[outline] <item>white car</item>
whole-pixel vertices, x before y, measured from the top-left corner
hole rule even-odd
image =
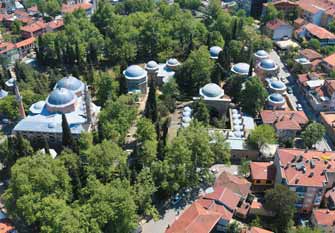
[[[298,111],[302,111],[303,109],[301,104],[297,104],[296,107]]]

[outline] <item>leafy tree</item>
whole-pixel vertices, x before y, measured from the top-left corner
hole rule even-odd
[[[163,84],[163,85],[161,89],[162,92],[164,96],[171,96],[175,98],[176,97],[180,95],[180,94],[177,83],[176,83],[175,79],[172,79],[168,82]]]
[[[118,233],[131,232],[136,228],[137,224],[136,205],[134,201],[132,189],[127,181],[116,179],[106,184],[101,183],[92,177],[89,177],[87,185],[83,191],[88,198],[83,206],[80,207],[80,211],[87,217],[87,232],[113,232]]]
[[[294,229],[293,229],[288,232],[293,233],[322,233],[322,230],[321,230],[317,228],[303,227],[299,227]]]
[[[101,143],[93,146],[87,150],[86,154],[87,165],[84,167],[85,171],[88,175],[93,175],[102,182],[106,183],[116,178],[125,177],[127,173],[127,154],[116,144],[110,141],[105,140]]]
[[[203,123],[206,125],[208,125],[210,120],[210,116],[209,111],[206,104],[203,99],[199,99],[193,103],[193,117],[198,120],[198,121]]]
[[[213,153],[215,157],[215,161],[216,163],[220,163],[229,164],[230,162],[230,147],[229,143],[227,143],[224,137],[221,133],[217,133],[217,132],[212,136],[212,140],[214,140],[214,141],[211,145],[211,150]]]
[[[21,33],[20,28],[22,25],[22,23],[20,21],[16,20],[11,24],[11,29],[10,29],[13,34],[19,34]]]
[[[233,75],[229,77],[228,77],[226,81],[225,82],[224,89],[226,94],[232,98],[234,102],[238,102],[240,98],[241,91],[243,82],[244,82],[244,79],[238,76]]]
[[[116,100],[118,96],[119,88],[119,83],[116,79],[115,75],[113,73],[103,72],[98,72],[96,76],[97,76],[95,82],[96,91],[95,96],[97,100],[97,102],[100,106],[104,106],[105,104],[109,99]]]
[[[142,118],[138,121],[137,126],[136,136],[139,149],[139,159],[143,166],[149,166],[153,160],[155,160],[157,152],[157,136],[155,128],[151,121],[145,118]]]
[[[201,1],[199,0],[178,0],[179,5],[183,8],[194,10],[198,9],[201,4]]]
[[[227,233],[240,233],[241,231],[240,227],[237,222],[233,222],[228,225]]]
[[[322,124],[315,122],[313,122],[309,124],[302,133],[301,136],[303,140],[306,147],[312,148],[313,145],[322,139],[322,138],[325,133],[325,128]]]
[[[151,119],[152,123],[156,123],[157,121],[158,116],[157,109],[156,91],[156,88],[153,80],[152,82],[151,80],[149,90],[148,97],[145,108],[145,116],[149,119]]]
[[[242,90],[241,94],[240,103],[241,101],[241,106],[245,112],[250,114],[254,116],[262,109],[265,103],[266,98],[268,94],[266,90],[263,86],[262,84],[257,77],[254,77],[245,82],[245,88]]]
[[[328,25],[328,30],[333,33],[335,33],[335,21],[333,20],[329,22]]]
[[[30,157],[25,157],[18,160],[11,170],[11,178],[9,186],[4,195],[5,205],[11,216],[15,219],[20,219],[25,229],[29,229],[38,233],[41,226],[39,222],[40,212],[44,208],[42,200],[47,197],[52,196],[55,198],[61,199],[66,202],[71,200],[72,196],[70,181],[70,178],[67,173],[65,168],[60,160],[53,159],[48,155],[37,154],[36,156]]]
[[[57,0],[39,0],[38,2],[37,0],[37,5],[38,9],[41,13],[45,13],[49,15],[49,16],[53,16],[53,17],[60,13],[60,7],[61,9],[60,2]]]
[[[193,96],[198,94],[199,88],[210,82],[210,75],[214,64],[212,60],[210,59],[207,47],[203,46],[197,50],[191,52],[190,56],[187,59],[177,71],[176,74],[176,80],[180,90],[184,90],[183,91],[186,95]]]
[[[264,15],[262,19],[262,21],[264,24],[270,21],[278,18],[279,14],[278,10],[276,8],[273,4],[268,4]]]
[[[284,233],[289,232],[289,229],[293,224],[292,220],[295,212],[295,206],[296,197],[295,193],[291,191],[284,185],[278,184],[272,189],[265,191],[265,208],[271,211],[275,214],[275,220],[273,227],[275,232]]]
[[[242,159],[238,169],[239,174],[243,176],[247,176],[250,172],[250,161],[245,159]]]
[[[251,132],[248,138],[248,144],[249,144],[254,147],[259,149],[259,148],[265,144],[272,144],[276,143],[277,140],[276,133],[273,127],[269,125],[259,125],[253,130]]]
[[[313,38],[309,40],[308,43],[308,47],[316,50],[320,50],[321,45],[320,44],[319,40],[318,40],[314,38]]]
[[[0,99],[0,111],[2,115],[12,120],[14,120],[18,119],[19,115],[18,110],[18,105],[14,95],[10,95]]]
[[[79,149],[77,143],[73,137],[65,115],[66,114],[62,113],[62,143],[63,147],[66,147],[72,150],[77,153],[80,151],[78,151]]]

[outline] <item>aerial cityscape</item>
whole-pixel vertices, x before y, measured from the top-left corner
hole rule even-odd
[[[49,0],[0,0],[0,233],[335,233],[335,0]]]

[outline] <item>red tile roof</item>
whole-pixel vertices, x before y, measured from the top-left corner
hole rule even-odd
[[[309,79],[308,74],[299,74],[298,77],[298,81],[300,84],[301,85],[306,87],[307,85],[307,83],[305,82],[309,81]]]
[[[304,19],[302,18],[297,18],[295,21],[294,19],[294,23],[298,25],[303,25],[304,21]]]
[[[14,44],[10,42],[3,42],[1,43],[0,44],[0,54],[3,54],[11,50],[15,49],[15,44]]]
[[[207,210],[197,201],[196,201],[164,232],[167,233],[209,233],[215,226],[220,219],[221,218],[221,214],[215,211]]]
[[[62,13],[71,13],[79,9],[87,10],[91,8],[92,8],[92,4],[88,3],[80,3],[78,4],[63,4],[62,6],[62,10],[61,8]]]
[[[15,228],[10,220],[6,219],[2,219],[4,220],[0,220],[0,233],[8,233],[13,230],[15,229]]]
[[[323,61],[324,62],[331,66],[331,67],[335,68],[335,53],[334,53],[329,56],[324,58]]]
[[[234,192],[239,194],[244,197],[246,197],[250,192],[251,183],[245,179],[246,178],[236,176],[224,171],[218,176],[215,182],[214,187],[226,187],[228,188]]]
[[[35,37],[30,37],[30,38],[23,40],[15,44],[16,48],[20,48],[25,46],[33,44],[36,40]]]
[[[19,17],[29,17],[29,14],[23,10],[18,9],[16,10],[15,10],[14,14]]]
[[[312,68],[312,70],[316,70],[316,69],[320,64],[322,61],[322,59],[317,59],[311,62]]]
[[[310,23],[307,24],[303,26],[310,34],[311,34],[315,37],[321,39],[335,39],[335,35],[324,28],[320,27],[320,26]]]
[[[23,31],[24,31],[28,32],[33,33],[46,28],[46,24],[41,20],[42,21],[37,21],[31,24],[24,26],[20,28],[22,32]]]
[[[274,126],[278,131],[278,129],[283,130],[301,130],[301,126],[306,124],[308,123],[308,119],[304,112],[302,111],[277,110],[263,110],[260,115],[264,124],[269,124],[274,125]]]
[[[314,209],[312,215],[313,215],[315,219],[317,224],[320,225],[324,225],[333,226],[335,222],[335,213],[334,209],[333,211],[326,209]]]
[[[205,199],[216,200],[220,201],[222,203],[228,208],[233,211],[234,210],[236,209],[241,197],[239,194],[235,193],[229,189],[221,186],[222,187],[217,187],[213,190],[215,191],[204,196]]]
[[[267,23],[266,26],[269,29],[274,30],[282,26],[287,25],[289,24],[279,19],[274,19],[276,20],[272,20]]]
[[[28,12],[32,12],[36,13],[39,12],[37,6],[35,6],[37,5],[33,6],[27,9]]]
[[[250,170],[251,178],[255,180],[273,180],[275,179],[276,171],[275,167],[273,163],[274,162],[251,162],[250,165]]]
[[[281,167],[280,172],[282,177],[286,179],[288,185],[300,186],[317,187],[323,187],[324,183],[327,179],[325,173],[329,170],[334,171],[335,165],[335,152],[326,152],[311,150],[306,151],[299,149],[278,149],[278,154],[279,160]]]
[[[47,26],[51,28],[53,30],[55,30],[64,26],[64,22],[63,19],[59,19],[61,20],[54,20],[48,23]]]
[[[316,51],[312,49],[307,49],[309,48],[305,49],[304,49],[300,51],[300,54],[306,58],[310,61],[313,61],[317,59],[321,59],[322,57],[322,55]]]
[[[334,204],[335,202],[335,191],[333,187],[332,189],[328,190],[325,195],[325,198],[330,198],[333,202]]]

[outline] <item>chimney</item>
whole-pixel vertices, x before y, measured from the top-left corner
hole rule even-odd
[[[313,177],[314,173],[315,172],[311,172],[309,175],[309,177]]]
[[[296,185],[299,181],[299,178],[296,178],[295,183]]]
[[[88,85],[85,85],[84,94],[85,102],[86,112],[87,122],[89,125],[92,121],[91,106],[91,100],[88,88]]]
[[[294,113],[291,113],[290,116],[289,120],[290,119],[291,121],[294,117]]]
[[[23,103],[22,98],[22,96],[20,94],[16,79],[14,81],[14,90],[19,109],[17,110],[19,110],[19,114],[21,119],[24,119],[26,116]]]

